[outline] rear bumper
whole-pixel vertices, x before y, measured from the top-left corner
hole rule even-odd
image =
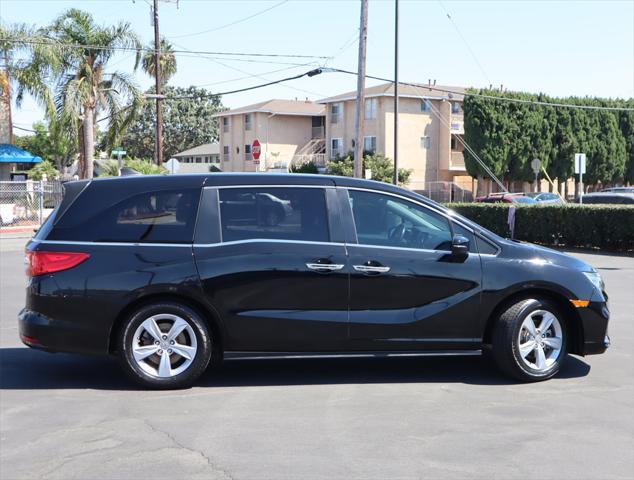
[[[75,324],[51,318],[34,311],[24,309],[19,313],[18,320],[19,332],[21,341],[29,347],[50,352],[61,352],[95,354],[105,353],[103,346],[103,340],[99,340],[90,332],[80,328]]]
[[[577,309],[581,320],[583,329],[583,336],[582,355],[591,355],[604,353],[610,345],[610,339],[608,333],[608,326],[610,313],[607,302],[590,302],[589,306]]]

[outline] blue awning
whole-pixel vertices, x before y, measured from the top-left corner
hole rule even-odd
[[[29,152],[18,147],[14,145],[8,144],[0,144],[0,163],[38,163],[42,162],[42,158],[34,155]]]

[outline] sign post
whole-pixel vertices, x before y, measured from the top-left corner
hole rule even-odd
[[[116,148],[112,150],[112,155],[116,155],[117,157],[118,165],[119,173],[123,167],[123,163],[122,158],[124,154],[125,156],[127,152],[120,147],[116,147]]]
[[[251,146],[251,152],[253,159],[253,163],[258,166],[257,170],[259,171],[260,169],[259,165],[260,165],[261,145],[258,139],[254,139]]]
[[[583,176],[586,172],[586,153],[575,153],[575,174],[579,174],[579,204],[583,203],[582,199],[583,195]]]
[[[164,165],[170,173],[171,174],[175,174],[179,172],[180,166],[180,162],[175,158],[170,158]]]
[[[540,169],[541,171],[541,163],[540,159],[536,158],[534,159],[533,159],[531,163],[531,167],[535,175],[535,191],[538,192],[539,190],[538,180]]]

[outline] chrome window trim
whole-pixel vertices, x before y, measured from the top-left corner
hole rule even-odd
[[[367,188],[357,187],[339,187],[348,190],[366,191],[366,192],[382,194],[392,196],[415,204],[439,214],[444,217],[450,222],[454,222],[467,230],[474,235],[481,238],[488,243],[494,245],[497,250],[496,254],[481,254],[477,252],[480,255],[496,256],[501,252],[501,248],[496,244],[469,226],[460,221],[460,219],[452,217],[445,212],[423,202],[391,192]],[[431,251],[446,252],[443,250],[430,250],[402,247],[402,249],[420,251]],[[356,243],[359,245],[384,248],[392,248],[401,249],[401,247],[391,247],[368,245]]]
[[[202,188],[234,189],[237,188],[320,188],[324,189],[329,188],[336,188],[336,185],[322,185],[282,184],[241,184],[237,185],[208,185]]]
[[[32,239],[31,242],[39,244],[62,245],[84,245],[107,246],[139,246],[162,247],[187,247],[191,248],[193,244],[191,243],[159,243],[127,242],[108,242],[86,241],[76,241],[54,240],[42,240]]]

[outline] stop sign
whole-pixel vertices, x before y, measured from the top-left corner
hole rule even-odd
[[[252,156],[254,160],[259,160],[261,152],[261,145],[258,139],[255,139],[252,144],[252,148],[251,150]]]

